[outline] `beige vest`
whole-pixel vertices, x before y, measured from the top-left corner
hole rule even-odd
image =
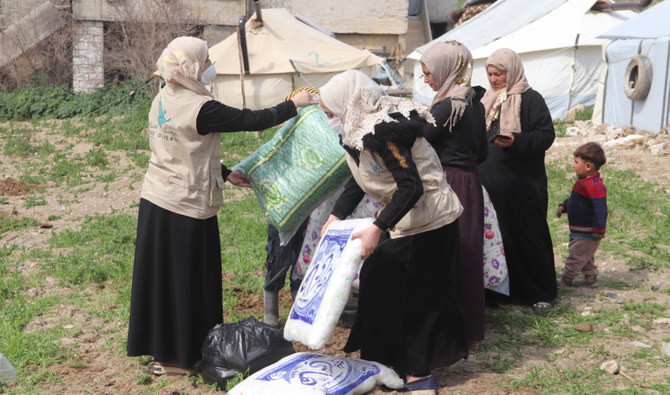
[[[463,208],[454,192],[446,181],[439,159],[435,151],[424,138],[417,138],[411,150],[412,159],[415,163],[423,184],[424,194],[410,211],[391,230],[391,238],[400,237],[419,233],[439,228],[456,220],[462,212]],[[351,156],[347,155],[348,164],[353,176],[358,184],[367,194],[380,203],[380,212],[388,204],[398,187],[391,173],[385,166],[381,157],[377,154],[365,150],[360,152],[360,165],[356,165],[355,161]]]
[[[212,99],[208,96],[201,95],[175,84],[169,83],[156,95],[149,114],[149,140],[152,153],[140,196],[165,209],[176,213],[198,219],[205,219],[216,215],[223,202],[222,189],[224,185],[220,162],[220,137],[218,133],[210,133],[203,136],[198,134],[196,128],[196,118],[203,104]]]

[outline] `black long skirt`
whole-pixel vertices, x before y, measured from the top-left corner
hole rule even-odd
[[[466,340],[470,342],[484,340],[485,310],[484,263],[483,251],[484,217],[484,206],[482,186],[477,169],[463,169],[452,167],[443,167],[446,179],[458,197],[464,209],[459,219],[459,252],[461,284],[465,322]]]
[[[537,175],[520,173],[518,169],[499,159],[501,156],[506,158],[499,148],[489,149],[489,157],[480,168],[481,179],[489,194],[498,218],[506,256],[510,285],[510,298],[506,298],[496,293],[490,293],[491,300],[495,302],[509,299],[513,302],[529,305],[538,302],[553,302],[557,296],[556,277],[552,242],[547,220],[547,207],[548,197],[546,176],[543,180]]]
[[[458,254],[458,223],[454,222],[441,228],[415,235],[384,240],[365,262],[361,270],[358,312],[344,351],[351,352],[360,349],[362,359],[375,361],[391,366],[401,375],[426,376],[434,369],[452,364],[467,357],[459,279]]]
[[[165,210],[142,198],[139,207],[136,247],[133,275],[127,352],[128,356],[152,355],[157,362],[178,361],[181,368],[191,369],[200,359],[202,343],[210,329],[223,321],[220,245],[217,216],[206,219],[195,219]]]

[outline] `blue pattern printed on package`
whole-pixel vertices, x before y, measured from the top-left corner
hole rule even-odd
[[[283,380],[290,384],[292,383],[309,386],[328,394],[346,394],[369,378],[380,373],[380,368],[374,364],[369,362],[355,359],[340,358],[317,354],[303,354],[274,368],[260,376],[256,380],[272,382],[272,381]]]
[[[309,269],[306,277],[303,281],[289,318],[301,320],[309,324],[313,324],[322,301],[331,276],[334,270],[334,264],[340,257],[353,231],[353,227],[339,230],[329,230],[323,238],[318,248],[317,255],[311,265],[315,267]]]

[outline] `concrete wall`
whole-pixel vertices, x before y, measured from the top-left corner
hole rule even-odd
[[[400,36],[407,33],[407,13],[409,0],[380,0],[372,1],[350,0],[261,0],[261,8],[285,8],[294,13],[299,13],[317,24],[334,33],[342,35],[370,35],[372,39],[351,41],[365,42],[368,48],[373,47],[381,48],[397,43]],[[165,8],[153,13],[148,13],[152,21],[173,18],[178,13],[183,19],[197,21],[198,24],[223,26],[223,32],[230,32],[237,23],[240,16],[246,13],[246,0],[189,0],[182,3],[188,7],[179,9],[179,2],[165,2]],[[118,21],[130,12],[134,15],[145,15],[147,9],[155,9],[155,0],[72,0],[73,16],[78,20]]]
[[[283,0],[284,7],[295,13],[302,14],[319,25],[335,33],[350,34],[354,33],[367,34],[400,35],[407,32],[408,0],[378,0],[372,1],[350,0],[326,1],[304,0]]]
[[[245,10],[245,0],[192,0],[155,2],[155,0],[72,0],[73,18],[81,20],[116,21],[122,20],[129,12],[135,15],[148,15],[151,21],[174,20],[176,15],[186,20],[197,20],[198,24],[229,25],[234,25]],[[152,11],[147,13],[146,10]]]
[[[40,4],[44,2],[44,0],[0,0],[0,24],[5,28],[23,17]]]

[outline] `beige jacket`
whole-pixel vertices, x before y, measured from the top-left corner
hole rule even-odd
[[[153,102],[149,115],[149,140],[152,153],[140,196],[165,209],[175,213],[198,219],[205,219],[216,215],[223,202],[222,189],[224,185],[220,162],[220,137],[218,133],[210,133],[203,136],[198,134],[196,128],[196,118],[203,104],[212,99],[208,96],[200,95],[176,84],[168,83],[157,95]]]
[[[439,228],[456,220],[463,211],[462,205],[446,180],[438,157],[434,149],[425,139],[420,137],[416,139],[411,151],[412,158],[415,163],[423,184],[424,194],[415,205],[395,226],[390,232],[393,238],[415,234]],[[380,212],[388,204],[398,187],[391,173],[385,166],[381,156],[364,149],[360,154],[359,166],[351,156],[347,155],[348,164],[354,178],[363,191],[380,203]]]

